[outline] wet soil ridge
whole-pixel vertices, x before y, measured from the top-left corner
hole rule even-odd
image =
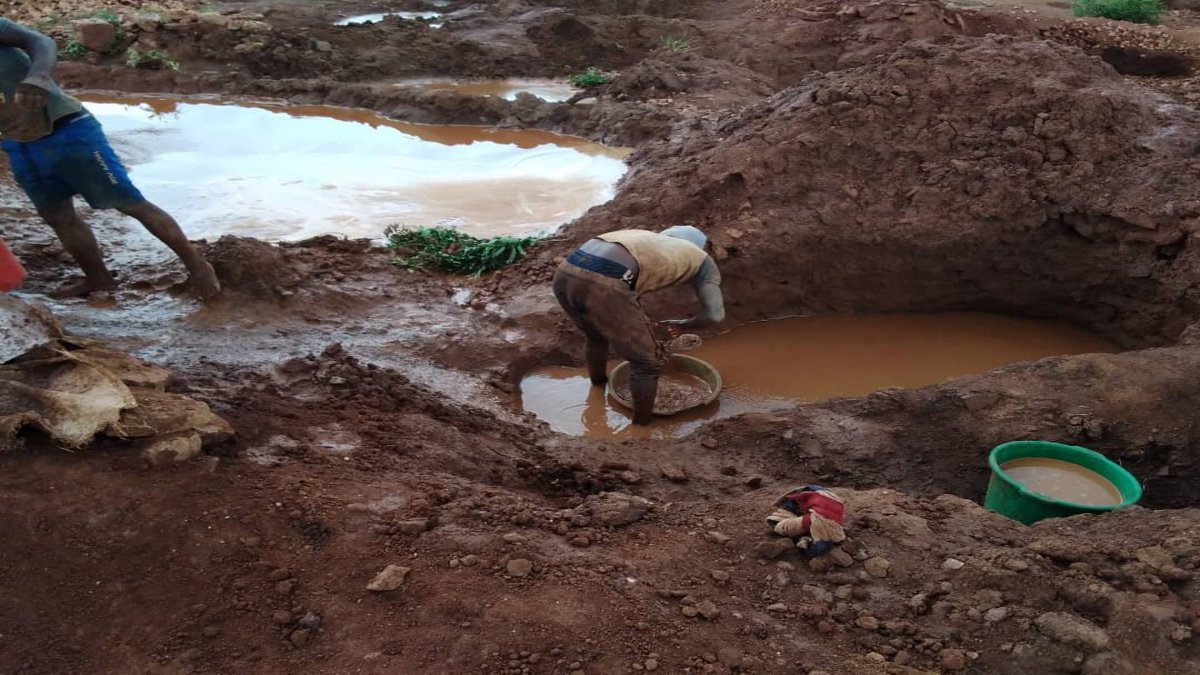
[[[577,238],[619,226],[658,228],[667,223],[696,222],[709,230],[721,264],[734,319],[812,312],[924,310],[974,307],[1069,319],[1129,345],[1168,343],[1197,317],[1197,298],[1191,289],[1198,258],[1189,243],[1200,211],[1200,187],[1194,179],[1200,116],[1151,91],[1129,86],[1101,60],[1060,44],[990,37],[906,45],[875,65],[815,77],[696,133],[682,134],[641,150],[618,198],[575,224]]]

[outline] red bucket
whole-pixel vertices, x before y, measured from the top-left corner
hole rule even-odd
[[[25,278],[25,270],[19,261],[6,246],[3,240],[0,240],[0,292],[7,292],[16,288],[21,285]]]

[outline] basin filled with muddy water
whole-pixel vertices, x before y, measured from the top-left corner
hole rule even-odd
[[[676,437],[690,433],[706,422],[739,414],[789,408],[798,404],[840,397],[861,396],[889,386],[911,388],[935,384],[954,377],[983,372],[1005,364],[1060,355],[1120,351],[1117,346],[1077,328],[1053,322],[981,313],[945,313],[941,314],[792,318],[746,324],[709,340],[689,353],[715,366],[723,379],[723,388],[716,402],[702,409],[655,421],[650,427],[632,427],[627,410],[607,400],[604,389],[591,386],[583,368],[545,367],[531,372],[521,384],[521,405],[563,433],[601,438]]]
[[[275,241],[301,239],[322,234],[380,239],[387,225],[451,226],[480,237],[547,233],[583,214],[588,208],[612,199],[616,182],[625,173],[624,151],[549,132],[478,127],[418,125],[398,122],[365,110],[202,99],[138,99],[84,94],[89,109],[99,118],[137,185],[152,200],[173,214],[193,240],[233,234]]]

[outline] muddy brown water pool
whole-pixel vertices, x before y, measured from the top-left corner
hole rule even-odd
[[[208,99],[133,99],[94,94],[81,96],[100,120],[138,187],[153,201],[175,215],[191,239],[214,239],[226,233],[277,241],[302,239],[324,233],[378,239],[389,224],[452,226],[478,236],[547,233],[583,214],[588,208],[612,199],[616,182],[624,173],[626,151],[548,132],[461,126],[428,126],[398,122],[365,110]]]
[[[1097,473],[1079,465],[1060,460],[1041,457],[1028,457],[1007,462],[1000,466],[1002,471],[1029,490],[1055,499],[1088,506],[1112,506],[1122,503],[1122,495],[1113,483]]]
[[[424,78],[397,82],[395,87],[425,91],[451,91],[467,95],[501,98],[508,100],[515,100],[519,94],[525,93],[548,102],[561,102],[567,100],[580,91],[565,80],[541,79],[503,79],[481,80],[461,80],[450,78]]]
[[[1119,352],[1118,346],[1067,324],[983,313],[946,313],[942,314],[793,318],[747,324],[705,341],[702,346],[686,353],[709,362],[721,373],[724,383],[720,398],[711,406],[655,421],[650,427],[632,427],[627,410],[608,399],[603,389],[592,387],[582,368],[552,367],[537,369],[524,378],[521,385],[521,405],[562,433],[608,439],[680,437],[708,422],[748,412],[765,412],[838,397],[860,396],[888,387],[912,388],[935,384],[954,377],[982,372],[1010,363],[1060,355]]]

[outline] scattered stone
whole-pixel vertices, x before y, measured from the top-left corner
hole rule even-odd
[[[699,614],[699,610],[695,606],[691,605],[685,605],[681,607],[681,612],[685,617],[692,618]]]
[[[774,603],[766,607],[766,612],[777,613],[782,613],[787,611],[786,605],[782,603]]]
[[[851,555],[840,547],[834,547],[826,556],[835,564],[844,568],[852,566],[855,561]]]
[[[1009,570],[1018,572],[1029,570],[1029,564],[1025,561],[1021,559],[1010,559],[1004,562],[1004,567]]]
[[[411,572],[411,568],[394,565],[388,565],[385,569],[378,573],[376,577],[366,586],[367,590],[375,592],[388,592],[393,591],[401,587],[406,580],[407,575]]]
[[[965,565],[965,563],[959,560],[952,558],[948,558],[942,565],[942,569],[946,571],[956,571],[962,569]]]
[[[89,18],[78,20],[74,22],[75,37],[78,42],[90,51],[103,53],[111,49],[116,39],[116,26],[102,18]]]
[[[659,661],[653,658],[648,658],[643,664],[646,671],[655,671],[659,666]]]
[[[729,580],[731,576],[729,572],[724,571],[720,570],[713,570],[710,574],[712,578],[716,581],[721,582],[725,582]]]
[[[533,571],[533,563],[526,559],[519,558],[510,560],[506,565],[505,569],[508,576],[512,577],[521,578],[528,576]]]
[[[663,477],[672,482],[686,482],[688,479],[688,475],[685,470],[685,469],[677,465],[665,465],[661,467],[661,473]]]
[[[569,544],[574,547],[585,548],[591,545],[591,539],[586,534],[579,534],[569,540]]]
[[[289,579],[278,582],[275,586],[275,591],[281,595],[290,595],[295,589],[298,583],[295,579]]]
[[[1035,625],[1040,632],[1054,640],[1077,648],[1092,651],[1100,651],[1106,649],[1109,645],[1109,638],[1103,630],[1083,618],[1071,614],[1056,612],[1042,614],[1035,621]]]
[[[333,48],[332,44],[326,41],[314,41],[314,49],[319,52],[323,53],[327,53],[332,52]]]
[[[888,576],[890,565],[889,561],[881,557],[876,556],[868,559],[864,562],[864,568],[872,577],[879,578],[884,578]]]
[[[997,607],[987,611],[984,615],[984,620],[988,623],[998,623],[1007,618],[1010,612],[1010,609],[1006,607]]]
[[[886,657],[882,654],[878,652],[869,652],[866,656],[867,660],[871,661],[875,663],[884,663],[887,661]]]
[[[870,631],[874,631],[878,630],[880,623],[876,617],[869,615],[865,615],[857,618],[855,624],[860,628]]]
[[[158,30],[162,24],[162,18],[159,14],[152,12],[140,12],[134,16],[134,22],[138,29],[144,32],[152,33]]]
[[[966,669],[967,665],[967,660],[966,655],[962,650],[954,649],[945,649],[940,653],[942,669],[949,671],[961,671]]]
[[[711,600],[703,600],[696,605],[697,610],[703,618],[712,621],[717,619],[721,615],[721,611]]]
[[[472,567],[478,565],[481,559],[476,555],[471,554],[461,558],[460,561],[461,565],[465,567]]]
[[[624,482],[631,485],[641,484],[642,480],[641,476],[637,473],[633,471],[624,471],[620,473],[620,479]]]
[[[706,437],[700,441],[701,446],[707,449],[712,450],[719,448],[719,442],[715,438],[711,437]]]
[[[400,521],[393,526],[395,533],[406,535],[415,535],[420,534],[430,529],[430,521],[427,517]]]
[[[754,547],[754,551],[759,557],[769,560],[774,559],[790,549],[794,548],[794,544],[789,540],[785,538],[779,538],[761,542]]]
[[[193,432],[153,439],[142,448],[141,455],[150,465],[156,467],[182,463],[199,455],[202,450],[202,439],[198,433]]]
[[[316,630],[320,627],[322,620],[320,616],[312,612],[308,612],[298,620],[297,624],[299,627]]]
[[[311,629],[302,628],[294,631],[290,634],[289,639],[292,644],[297,647],[303,647],[310,639]]]
[[[649,500],[624,493],[614,492],[607,492],[589,497],[576,511],[581,514],[588,516],[598,525],[604,527],[620,527],[628,525],[641,519],[648,511],[651,505]]]
[[[705,539],[714,544],[723,545],[730,541],[731,538],[723,533],[713,530],[715,531],[710,531],[705,534]]]

